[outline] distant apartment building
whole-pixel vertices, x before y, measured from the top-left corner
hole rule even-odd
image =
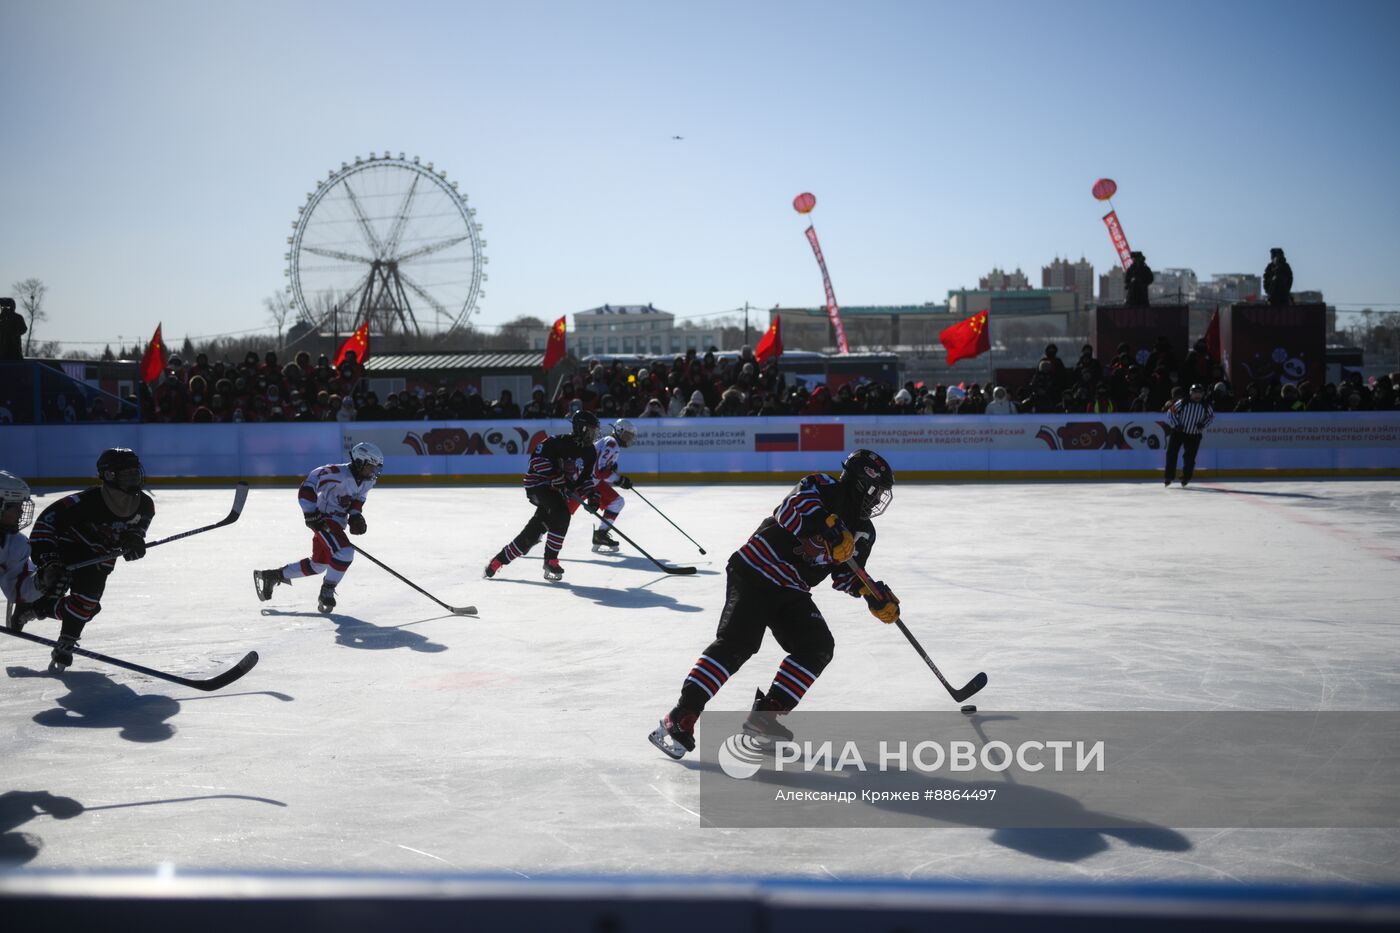
[[[1229,303],[1245,301],[1262,296],[1261,278],[1258,274],[1240,273],[1216,273],[1208,283],[1199,284],[1198,295],[1200,301]]]
[[[676,327],[674,315],[647,305],[608,305],[573,313],[574,326],[568,341],[570,349],[579,359],[591,355],[665,355],[682,354],[691,349],[703,353],[712,346],[719,346],[720,336],[716,328]]]
[[[1154,270],[1154,280],[1149,289],[1149,299],[1153,302],[1165,304],[1189,304],[1197,300],[1199,292],[1199,285],[1196,273],[1188,268],[1164,268],[1159,270]]]
[[[1098,301],[1100,305],[1117,304],[1123,304],[1126,299],[1125,277],[1123,268],[1119,265],[1114,265],[1107,273],[1099,277],[1099,296]]]
[[[1078,295],[1081,310],[1094,303],[1094,268],[1083,256],[1077,263],[1056,257],[1050,265],[1042,267],[1042,288],[1059,288],[1072,290]]]
[[[926,304],[909,306],[854,306],[841,308],[842,322],[850,349],[884,350],[893,348],[930,346],[937,343],[937,333],[952,323],[946,305]],[[784,349],[822,351],[835,350],[834,332],[825,308],[774,308],[769,313],[770,325],[774,315],[781,315]]]
[[[948,313],[952,318],[962,319],[988,308],[992,314],[1013,315],[1072,315],[1084,310],[1079,300],[1079,295],[1071,289],[1061,288],[1048,289],[1044,288],[1010,291],[972,290],[968,289],[952,290],[948,291]]]
[[[1031,288],[1029,282],[1023,271],[1019,267],[1013,272],[1009,273],[999,268],[993,268],[989,275],[979,278],[979,289],[985,291],[1023,290]]]

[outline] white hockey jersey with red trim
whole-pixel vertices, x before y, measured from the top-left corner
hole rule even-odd
[[[0,532],[3,542],[0,546],[0,588],[6,600],[12,603],[32,602],[40,597],[35,580],[35,567],[30,558],[30,542],[26,536],[18,532],[8,533]]]
[[[595,441],[596,459],[594,470],[594,477],[596,481],[610,481],[615,478],[618,472],[618,463],[621,448],[615,437],[609,436]]]
[[[304,514],[318,511],[343,523],[348,515],[362,511],[368,492],[375,486],[376,478],[372,477],[362,482],[355,480],[350,464],[327,464],[317,468],[310,473],[299,489],[299,501]]]

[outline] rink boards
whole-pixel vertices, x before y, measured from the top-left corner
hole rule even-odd
[[[753,481],[837,468],[846,451],[864,446],[883,453],[903,479],[994,480],[1039,479],[1126,479],[1155,477],[1162,469],[1168,428],[1163,414],[1061,415],[637,419],[638,438],[626,454],[626,472],[654,480]],[[386,452],[385,482],[517,482],[525,468],[528,451],[546,435],[568,430],[565,421],[502,420],[479,422],[315,422],[284,424],[110,424],[6,427],[0,430],[5,468],[33,481],[80,482],[91,476],[94,453],[111,446],[137,449],[150,476],[157,481],[223,481],[233,477],[280,483],[305,474],[312,466],[344,459],[354,442],[372,441]],[[1202,444],[1197,470],[1200,477],[1400,476],[1400,411],[1308,414],[1230,414],[1218,416]]]

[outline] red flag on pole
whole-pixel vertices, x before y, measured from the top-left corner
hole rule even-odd
[[[1210,320],[1204,337],[1208,353],[1214,361],[1218,362],[1222,360],[1222,352],[1220,331],[1219,308],[1217,307],[1214,311]]]
[[[773,322],[758,344],[754,352],[755,359],[761,364],[780,357],[784,350],[781,332],[781,322],[780,315],[775,314]]]
[[[366,319],[342,345],[339,350],[333,364],[336,369],[340,367],[347,354],[352,351],[356,353],[357,362],[363,364],[369,356],[369,323]]]
[[[140,364],[140,374],[143,382],[148,384],[157,381],[164,370],[169,357],[169,351],[162,339],[162,326],[159,322],[151,340],[144,352]]]
[[[547,345],[543,362],[543,369],[548,371],[564,359],[567,354],[566,341],[566,316],[561,316],[552,326]]]
[[[947,364],[951,365],[960,359],[975,357],[991,349],[990,338],[987,330],[988,308],[940,332],[940,340],[947,352]]]

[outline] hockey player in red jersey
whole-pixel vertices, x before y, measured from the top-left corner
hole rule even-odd
[[[57,617],[61,623],[60,635],[51,655],[50,671],[62,671],[73,664],[73,651],[87,623],[101,611],[100,600],[118,554],[128,561],[141,559],[146,553],[145,537],[154,516],[154,501],[144,492],[145,472],[137,454],[128,448],[110,448],[99,456],[96,467],[101,484],[58,500],[41,513],[30,541],[40,583],[48,591],[34,602],[17,608],[11,623],[21,626],[33,618]],[[66,566],[111,553],[113,558],[69,572]]]
[[[611,435],[597,440],[594,446],[596,457],[593,473],[594,483],[594,493],[606,524],[601,523],[593,533],[592,542],[594,552],[615,552],[619,550],[619,542],[608,534],[609,527],[615,524],[626,500],[613,488],[631,489],[632,484],[630,478],[619,472],[619,451],[630,446],[638,434],[632,423],[626,419],[618,419],[612,426]],[[570,515],[574,513],[579,504],[577,500],[570,500],[569,505]]]
[[[368,494],[375,485],[384,465],[384,455],[375,444],[363,442],[353,446],[349,463],[323,465],[311,472],[298,490],[298,498],[306,526],[313,531],[312,556],[279,568],[254,571],[253,575],[258,598],[263,601],[270,600],[274,587],[297,578],[324,574],[318,600],[318,611],[330,613],[336,607],[335,590],[353,560],[355,551],[347,536],[364,534],[368,526],[362,512]]]
[[[532,451],[528,469],[523,481],[527,497],[536,510],[521,532],[495,555],[484,570],[484,577],[491,578],[515,559],[529,552],[542,536],[546,536],[544,555],[544,578],[553,581],[561,579],[564,571],[558,560],[570,522],[574,497],[591,502],[595,499],[594,487],[595,443],[599,427],[597,416],[585,410],[580,410],[571,416],[571,433],[547,437]]]
[[[866,600],[869,609],[881,622],[892,623],[898,618],[898,599],[881,581],[868,590],[845,563],[852,555],[864,567],[876,538],[872,519],[882,514],[892,499],[893,471],[879,454],[861,449],[847,456],[839,479],[821,472],[805,476],[728,561],[726,598],[715,640],[705,649],[685,679],[675,705],[648,738],[667,755],[677,759],[695,748],[694,727],[709,700],[759,648],[766,628],[788,653],[779,666],[767,694],[758,689],[745,731],[763,741],[792,737],[776,717],[795,708],[833,657],[834,640],[809,591],[829,575],[834,588]]]
[[[16,621],[15,610],[20,604],[33,603],[42,597],[46,589],[60,581],[63,569],[61,564],[51,564],[45,577],[41,578],[31,558],[31,546],[28,538],[20,531],[31,523],[33,512],[33,504],[28,486],[21,478],[0,469],[0,589],[7,603],[6,623],[18,630],[24,625],[23,617]]]

